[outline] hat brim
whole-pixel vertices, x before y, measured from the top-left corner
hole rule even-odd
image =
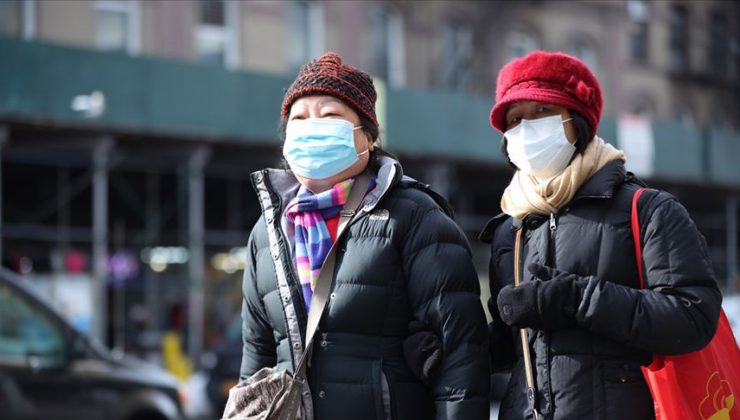
[[[290,109],[295,101],[305,96],[322,95],[331,96],[341,100],[350,107],[358,114],[368,119],[377,127],[378,124],[376,116],[369,113],[358,103],[354,99],[337,89],[326,88],[321,86],[310,85],[296,90],[285,98],[281,107],[281,114],[282,118],[287,118],[290,113]],[[343,80],[342,82],[346,84]]]
[[[535,88],[523,88],[508,93],[492,107],[489,117],[489,121],[492,127],[503,133],[506,131],[506,114],[510,105],[515,102],[524,101],[534,101],[557,105],[577,110],[581,109],[583,105],[563,92],[555,91],[547,89]]]

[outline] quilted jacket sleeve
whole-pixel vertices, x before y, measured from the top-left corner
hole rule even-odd
[[[663,354],[679,354],[697,350],[705,346],[712,338],[716,329],[721,303],[721,295],[716,284],[705,240],[699,232],[683,206],[668,193],[662,192],[655,194],[646,194],[639,204],[642,229],[643,257],[646,288],[641,290],[601,281],[591,277],[576,315],[578,323],[592,331],[652,352]]]
[[[481,239],[491,242],[491,254],[489,266],[489,277],[490,297],[488,303],[489,312],[493,321],[488,325],[489,335],[489,345],[492,367],[493,372],[504,370],[510,367],[516,360],[515,342],[512,333],[513,329],[504,323],[500,316],[497,305],[497,297],[501,288],[513,281],[514,275],[514,235],[512,231],[512,220],[509,216],[502,220],[492,220],[497,225],[489,227],[493,230],[491,237]]]
[[[243,344],[242,359],[240,371],[240,381],[245,379],[263,367],[271,367],[276,365],[276,356],[275,343],[273,338],[272,329],[267,320],[266,312],[261,297],[258,293],[256,271],[259,250],[255,243],[255,238],[260,232],[264,234],[264,222],[260,219],[253,229],[248,242],[248,258],[244,273],[243,283],[242,322],[242,332]],[[268,248],[263,248],[263,252]]]
[[[433,392],[437,419],[487,419],[489,415],[489,362],[485,316],[479,297],[480,290],[468,243],[462,231],[438,206],[432,204],[418,208],[402,249],[404,269],[408,283],[408,292],[415,318],[427,324],[441,338],[443,355]]]

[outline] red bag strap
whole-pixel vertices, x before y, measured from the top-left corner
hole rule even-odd
[[[639,280],[641,289],[645,287],[643,268],[642,247],[640,233],[640,227],[637,203],[640,197],[647,189],[645,188],[638,188],[633,196],[631,208],[631,226],[635,252]]]

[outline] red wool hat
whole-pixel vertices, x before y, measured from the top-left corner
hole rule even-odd
[[[281,110],[281,116],[286,119],[289,114],[290,108],[295,101],[301,97],[313,95],[329,95],[340,99],[355,110],[359,114],[370,120],[377,127],[378,125],[375,110],[377,95],[372,78],[364,72],[352,66],[344,64],[340,55],[333,52],[328,52],[302,66],[297,77],[286,91]]]
[[[586,119],[595,133],[599,124],[603,107],[602,93],[598,80],[585,64],[577,58],[560,52],[535,51],[525,56],[514,60],[505,65],[498,74],[496,90],[496,102],[491,110],[489,119],[492,126],[503,133],[506,129],[506,112],[511,103],[521,101],[535,101],[559,105],[575,111]]]

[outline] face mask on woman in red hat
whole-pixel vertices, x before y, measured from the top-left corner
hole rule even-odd
[[[512,121],[504,135],[507,141],[506,151],[511,162],[523,171],[539,179],[546,179],[559,174],[566,168],[576,150],[572,142],[567,136],[564,124],[570,122],[573,118],[563,119],[559,113],[551,116],[541,116],[535,119],[524,119],[520,117],[512,117]],[[528,105],[545,109],[545,105],[531,102],[527,103],[517,102],[518,108],[523,108]]]

